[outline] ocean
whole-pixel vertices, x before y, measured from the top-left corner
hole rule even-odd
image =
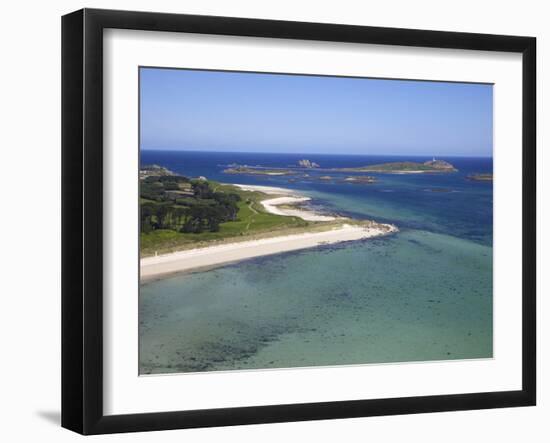
[[[254,259],[199,273],[173,277],[141,285],[139,305],[140,374],[367,364],[396,362],[491,358],[493,349],[492,261],[493,205],[492,182],[468,181],[467,176],[474,173],[492,173],[492,158],[443,157],[460,171],[444,174],[369,174],[378,178],[375,184],[354,184],[314,179],[316,175],[338,176],[333,172],[311,170],[309,178],[233,175],[223,174],[223,168],[232,163],[273,167],[289,167],[304,157],[326,168],[349,167],[397,161],[426,161],[432,158],[425,157],[151,151],[141,151],[141,164],[160,164],[185,176],[201,176],[223,182],[292,188],[312,198],[311,204],[323,211],[361,219],[368,219],[395,224],[401,231],[390,236],[316,248]]]

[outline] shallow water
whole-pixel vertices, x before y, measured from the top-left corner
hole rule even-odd
[[[390,237],[267,257],[211,271],[167,279],[142,286],[140,298],[140,359],[142,373],[262,368],[488,357],[492,355],[492,280],[485,277],[492,272],[492,248],[447,236],[410,230]]]
[[[291,183],[329,210],[396,223],[402,231],[391,236],[265,257],[205,272],[171,278],[142,285],[140,293],[140,372],[144,374],[178,372],[251,369],[492,357],[492,185],[466,182],[461,168],[461,176],[384,176],[375,186],[308,183]],[[286,185],[280,180],[255,180],[255,184]],[[448,192],[431,192],[435,186],[452,190]],[[210,177],[220,172],[217,168],[210,171]]]

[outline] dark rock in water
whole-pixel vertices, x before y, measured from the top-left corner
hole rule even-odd
[[[493,181],[493,174],[491,173],[479,173],[477,174],[472,174],[467,176],[466,179],[470,180],[471,181],[482,181],[489,182]]]
[[[427,189],[424,190],[428,192],[445,193],[452,192],[452,189],[442,188],[429,188]]]
[[[376,178],[372,176],[349,176],[344,179],[345,182],[356,184],[371,184],[376,182]]]

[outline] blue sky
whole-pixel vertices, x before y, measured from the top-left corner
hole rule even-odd
[[[203,150],[229,152],[276,152],[381,155],[492,156],[493,139],[493,89],[491,85],[354,78],[223,72],[150,68],[140,68],[141,149],[178,150]]]

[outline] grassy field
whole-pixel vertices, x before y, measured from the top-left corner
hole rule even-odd
[[[266,194],[260,192],[248,191],[229,185],[211,182],[211,186],[215,192],[225,191],[241,195],[241,200],[238,204],[239,209],[236,221],[222,223],[218,232],[187,233],[177,232],[173,230],[156,230],[149,233],[141,233],[140,240],[140,250],[142,256],[149,256],[158,253],[163,253],[195,247],[212,242],[223,242],[227,240],[248,240],[259,236],[280,235],[287,233],[298,232],[313,225],[320,224],[305,221],[297,217],[283,216],[267,213],[259,201],[267,198]]]

